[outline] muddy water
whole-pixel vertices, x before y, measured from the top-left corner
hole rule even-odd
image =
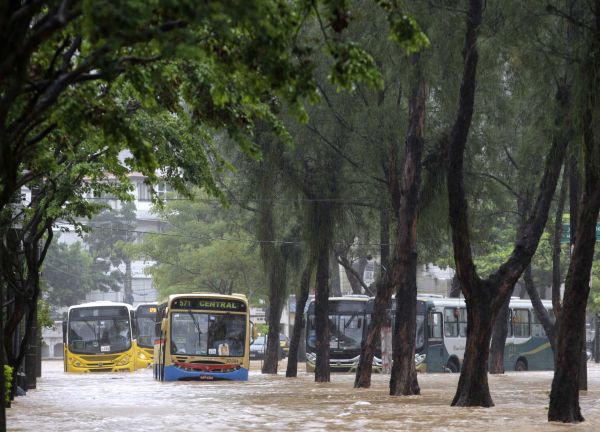
[[[440,374],[418,375],[423,395],[412,397],[392,397],[387,395],[388,376],[374,374],[372,389],[353,390],[353,375],[332,375],[332,383],[315,384],[313,376],[302,372],[297,379],[286,379],[282,374],[275,376],[260,375],[259,363],[253,364],[249,382],[233,383],[220,382],[212,383],[157,383],[149,370],[113,375],[76,375],[62,373],[62,362],[43,362],[43,378],[38,380],[38,388],[17,399],[7,413],[8,431],[205,431],[220,430],[259,431],[263,430],[284,431],[382,431],[386,430],[437,431],[497,430],[508,431],[600,431],[600,366],[590,363],[588,371],[589,391],[581,394],[582,411],[587,421],[575,426],[548,423],[546,419],[549,389],[552,377],[552,372],[508,373],[502,376],[490,376],[489,381],[495,408],[453,408],[449,406],[458,382],[458,374]]]

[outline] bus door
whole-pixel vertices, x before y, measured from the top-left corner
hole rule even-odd
[[[426,354],[427,372],[442,372],[445,364],[445,351],[442,327],[442,312],[429,311],[427,318],[427,349]]]
[[[512,322],[513,326],[513,347],[514,351],[512,355],[513,363],[508,365],[508,370],[522,370],[527,369],[527,362],[534,348],[531,342],[530,313],[529,309],[521,308],[523,309],[513,309],[512,314],[513,318]],[[520,358],[525,358],[525,363],[519,360]],[[517,363],[521,363],[518,366]]]
[[[509,311],[507,318],[508,319],[507,326],[507,333],[505,345],[504,360],[504,366],[505,370],[512,370],[515,360],[516,362],[515,353],[515,344],[513,326],[513,310],[512,307]]]

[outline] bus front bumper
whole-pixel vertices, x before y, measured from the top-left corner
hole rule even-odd
[[[223,380],[244,381],[248,381],[248,369],[239,366],[237,369],[225,372],[195,370],[188,365],[184,364],[175,364],[164,367],[164,381],[212,381]]]

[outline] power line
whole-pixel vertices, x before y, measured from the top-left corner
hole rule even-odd
[[[252,244],[286,244],[297,245],[306,244],[306,241],[302,240],[261,240],[241,239],[207,236],[194,236],[187,234],[164,233],[160,232],[134,230],[122,228],[106,227],[90,225],[82,225],[95,230],[125,232],[129,233],[142,234],[190,239],[201,240],[233,242]],[[389,246],[389,244],[373,243],[355,243],[354,246],[383,246],[381,245]],[[346,244],[338,241],[337,245],[344,245]]]

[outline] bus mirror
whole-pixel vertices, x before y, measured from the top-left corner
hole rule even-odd
[[[161,330],[164,334],[166,332],[167,328],[167,319],[165,318],[163,318],[161,324]]]
[[[254,340],[258,337],[258,331],[257,327],[254,322],[250,322],[251,328],[251,339]]]
[[[359,330],[362,326],[362,319],[360,318],[358,318],[357,323],[357,327]]]

